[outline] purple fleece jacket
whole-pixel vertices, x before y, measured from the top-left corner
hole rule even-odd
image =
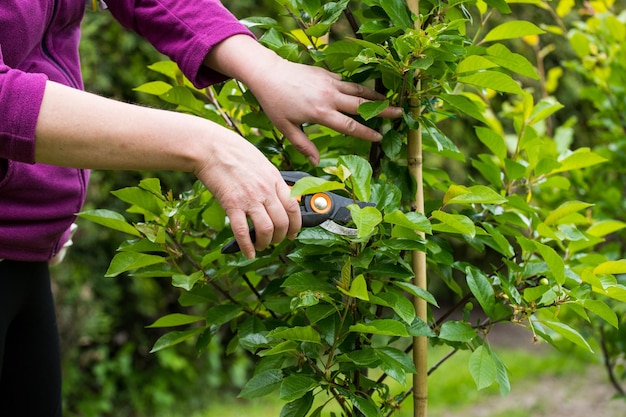
[[[80,89],[83,89],[78,52],[81,22],[87,0],[1,0],[0,5],[0,258],[27,261],[43,261],[52,258],[68,238],[69,229],[84,201],[88,171],[34,163],[35,129],[46,81],[50,80]],[[251,34],[216,0],[106,0],[110,12],[121,24],[143,36],[159,50],[178,63],[185,75],[199,88],[223,80],[223,76],[202,66],[203,59],[213,46],[226,38],[236,34]]]

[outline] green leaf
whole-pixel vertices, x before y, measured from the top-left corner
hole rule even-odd
[[[115,255],[110,264],[108,269],[105,274],[105,277],[113,277],[125,272],[138,269],[144,267],[159,264],[165,262],[165,258],[161,256],[141,253],[133,252],[120,252]]]
[[[445,340],[455,342],[469,342],[477,336],[475,330],[471,326],[466,323],[458,321],[447,321],[442,324],[439,335],[439,338]]]
[[[597,315],[611,325],[617,329],[619,325],[619,320],[616,313],[610,306],[603,302],[598,300],[588,299],[584,301],[583,306],[588,310],[592,312]]]
[[[320,335],[313,327],[309,326],[296,326],[291,328],[285,327],[280,327],[269,332],[266,337],[269,339],[271,338],[275,338],[305,342],[309,342],[319,344],[321,343]]]
[[[205,315],[206,321],[207,326],[220,326],[233,320],[240,314],[243,309],[243,307],[239,305],[229,304],[222,304],[220,305],[214,306],[208,309]]]
[[[444,204],[459,204],[463,205],[480,204],[502,204],[507,202],[507,199],[492,189],[482,185],[477,185],[469,187],[465,187],[457,185],[453,185],[449,188],[454,188],[457,190],[454,196],[448,200],[444,199]]]
[[[420,298],[426,301],[430,304],[439,307],[437,302],[434,296],[430,292],[411,283],[402,281],[395,281],[395,280],[391,282],[396,286],[416,297]]]
[[[370,235],[382,221],[382,215],[379,210],[374,207],[368,206],[362,208],[355,204],[347,206],[351,213],[352,219],[356,226],[358,231],[358,237],[363,238]]]
[[[488,42],[504,40],[518,38],[533,35],[540,35],[546,33],[544,31],[531,22],[520,20],[513,20],[501,24],[489,31],[483,40],[483,42]]]
[[[614,275],[619,274],[626,274],[626,260],[624,259],[613,261],[607,261],[600,264],[595,267],[593,272],[595,275],[606,274]]]
[[[588,208],[593,206],[593,204],[577,201],[567,201],[560,206],[556,209],[551,211],[544,222],[547,225],[553,225],[558,224],[560,220],[571,214]]]
[[[135,91],[157,96],[160,96],[168,92],[173,86],[164,82],[160,81],[155,81],[151,82],[145,83],[133,89]]]
[[[160,216],[163,210],[164,202],[151,192],[138,187],[128,187],[111,192],[114,196],[127,203],[131,204],[135,207],[141,210],[142,213],[150,213],[155,216]]]
[[[495,309],[495,293],[493,287],[487,278],[480,269],[470,266],[465,269],[467,283],[470,290],[485,312],[489,317],[493,316]]]
[[[172,286],[185,289],[185,290],[190,291],[194,286],[197,282],[203,279],[204,275],[203,271],[197,271],[190,275],[176,274],[172,276]]]
[[[497,157],[502,161],[506,160],[507,149],[505,141],[503,137],[493,130],[485,127],[475,127],[475,131],[480,141]]]
[[[552,174],[585,168],[606,162],[607,162],[607,159],[591,151],[587,148],[579,148],[579,149],[559,160],[561,166],[550,173]]]
[[[310,392],[303,396],[303,397],[288,403],[282,408],[281,412],[279,417],[305,417],[313,405],[314,397]]]
[[[351,182],[352,190],[359,201],[369,202],[370,198],[371,188],[372,168],[368,161],[356,155],[341,155],[338,160],[339,165],[343,165],[350,171],[352,180]]]
[[[372,400],[356,396],[351,396],[350,398],[355,407],[362,413],[364,417],[381,417],[382,415],[381,411]]]
[[[497,43],[487,48],[487,55],[484,57],[489,60],[508,70],[535,80],[539,79],[538,71],[536,69],[527,58],[522,55],[512,52],[501,43]]]
[[[366,120],[368,120],[379,115],[382,112],[389,106],[389,100],[385,100],[381,101],[375,101],[365,102],[360,105],[357,110],[359,114]]]
[[[432,225],[433,229],[440,232],[457,233],[473,237],[476,235],[476,228],[471,219],[466,216],[462,215],[451,214],[438,210],[432,211],[432,217],[440,221],[441,223]]]
[[[150,353],[156,352],[183,342],[204,331],[206,327],[199,327],[183,331],[175,331],[167,333],[159,338],[155,343]]]
[[[518,83],[510,76],[500,72],[487,70],[481,72],[465,76],[459,77],[459,81],[463,83],[473,85],[482,88],[488,88],[496,91],[520,95],[524,93],[524,92]]]
[[[498,382],[502,396],[506,396],[511,392],[511,387],[508,372],[506,365],[502,360],[495,352],[491,351],[491,355],[496,367],[496,381]]]
[[[469,371],[477,386],[477,390],[481,390],[490,386],[496,381],[497,373],[496,365],[488,349],[481,345],[470,355],[469,364]]]
[[[283,379],[281,384],[279,398],[285,401],[293,401],[303,397],[308,392],[319,385],[319,381],[308,376],[294,375],[290,375]]]
[[[405,213],[400,210],[396,210],[390,213],[386,213],[384,217],[384,221],[391,224],[397,225],[414,230],[419,232],[430,233],[432,232],[430,221],[421,213],[410,211],[412,212]]]
[[[300,271],[290,275],[286,279],[281,285],[281,287],[300,292],[309,291],[313,291],[328,292],[333,290],[333,286],[322,278],[309,272]]]
[[[78,216],[85,219],[108,228],[126,233],[134,236],[141,237],[141,233],[135,229],[132,225],[128,223],[122,215],[114,211],[103,209],[99,209],[95,210],[89,210],[79,213]]]
[[[390,347],[381,347],[375,349],[376,356],[380,359],[381,362],[379,366],[384,372],[397,381],[402,384],[406,381],[406,373],[415,373],[416,370],[411,357],[406,353],[398,349]]]
[[[174,327],[193,323],[204,320],[204,317],[200,316],[190,315],[177,313],[173,313],[162,317],[158,319],[150,325],[146,326],[148,328]]]
[[[240,398],[244,398],[249,399],[261,397],[269,394],[280,387],[283,379],[281,371],[276,369],[268,370],[255,375],[245,384],[238,396]]]
[[[459,62],[456,68],[456,73],[459,74],[478,71],[479,70],[483,70],[491,68],[498,67],[495,63],[481,56],[477,55],[471,55]]]
[[[350,326],[349,330],[352,332],[383,335],[404,337],[409,336],[405,325],[398,321],[390,319],[378,319],[365,323],[360,323]]]
[[[588,342],[575,330],[569,326],[565,324],[560,322],[550,321],[543,321],[542,323],[566,339],[580,347],[581,347],[593,353],[592,349]]]
[[[393,25],[399,27],[403,29],[413,29],[413,20],[411,19],[410,12],[404,0],[387,0],[379,2],[379,4],[383,9],[389,17]]]
[[[559,285],[563,285],[566,279],[565,272],[565,265],[564,261],[562,257],[558,255],[556,251],[548,246],[535,241],[533,243],[536,249],[542,257],[546,263],[549,270]]]
[[[413,303],[405,296],[399,292],[388,288],[386,292],[380,293],[375,296],[370,297],[370,301],[375,304],[378,304],[392,308],[395,313],[405,322],[409,325],[412,323],[416,315]]]
[[[313,194],[319,192],[338,190],[344,189],[344,184],[336,181],[330,181],[320,178],[311,176],[307,176],[298,180],[292,187],[291,192],[291,197],[296,197],[309,194]]]
[[[367,288],[367,284],[365,278],[362,273],[352,280],[349,292],[339,286],[338,288],[341,292],[350,297],[368,301],[369,299]]]

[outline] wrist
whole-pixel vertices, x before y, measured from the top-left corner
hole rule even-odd
[[[267,74],[284,60],[273,51],[265,47],[249,36],[245,35],[235,35],[226,39],[214,46],[204,59],[204,65],[227,76],[238,80],[249,86],[254,85],[267,76]]]

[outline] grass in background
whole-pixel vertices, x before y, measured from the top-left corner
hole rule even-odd
[[[551,375],[557,376],[578,375],[585,372],[592,360],[578,352],[566,353],[550,348],[502,348],[494,347],[496,351],[508,366],[512,392],[523,390],[542,376]],[[434,415],[445,415],[446,411],[458,410],[491,396],[500,396],[499,387],[495,385],[482,391],[477,391],[476,386],[467,368],[469,352],[462,350],[440,366],[429,378],[429,411]],[[284,404],[275,394],[250,401],[236,398],[236,394],[230,391],[228,393],[208,394],[213,398],[210,406],[207,410],[191,414],[191,417],[239,417],[247,415],[265,417],[278,417]],[[433,364],[449,352],[449,347],[438,346],[430,348],[429,359]],[[409,417],[413,416],[411,400],[407,399],[397,417]],[[410,376],[405,387],[394,382],[392,389],[395,393],[410,388]],[[162,417],[183,417],[183,414],[172,415]],[[185,413],[184,417],[189,417],[190,413]],[[508,417],[516,417],[511,414],[507,414]],[[329,416],[327,411],[323,416]]]

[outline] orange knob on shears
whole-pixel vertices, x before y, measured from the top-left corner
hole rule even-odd
[[[321,214],[325,214],[331,211],[332,207],[332,202],[331,198],[328,194],[324,193],[317,193],[310,197],[310,205],[312,210],[316,213]]]

